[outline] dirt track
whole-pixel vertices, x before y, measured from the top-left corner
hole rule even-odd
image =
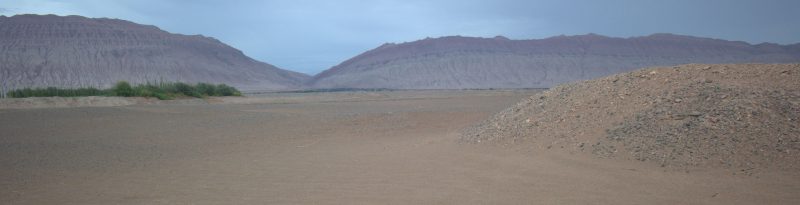
[[[370,93],[368,97],[353,97],[347,94],[303,94],[291,101],[260,101],[256,98],[238,99],[222,104],[138,105],[119,107],[16,109],[0,109],[0,200],[5,204],[800,204],[800,176],[796,173],[768,172],[753,176],[734,175],[726,169],[697,169],[688,173],[663,170],[656,166],[610,159],[598,159],[583,155],[508,150],[497,147],[461,144],[456,143],[460,129],[474,124],[530,95],[534,92],[478,91],[428,92]]]

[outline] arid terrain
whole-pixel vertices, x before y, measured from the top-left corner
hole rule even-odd
[[[452,36],[429,38],[400,43],[386,43],[343,61],[313,76],[283,69],[247,56],[244,52],[212,37],[171,33],[158,27],[120,19],[90,18],[79,16],[29,15],[0,16],[0,93],[17,89],[54,86],[65,88],[92,87],[107,88],[119,81],[127,81],[134,84],[169,82],[228,84],[244,91],[279,91],[313,89],[349,89],[353,88],[380,89],[481,89],[549,88],[556,85],[621,73],[652,66],[672,66],[691,63],[800,63],[800,44],[752,43],[738,41],[662,33],[633,37],[615,37],[593,34],[549,37],[540,39],[511,39],[501,36],[491,38]],[[263,50],[278,49],[264,46]]]
[[[747,175],[767,169],[775,169],[800,172],[800,72],[800,64],[691,64],[679,66],[648,68],[578,83],[562,85],[526,99],[468,131],[462,140],[473,143],[485,143],[532,149],[542,149],[594,154],[595,156],[636,160],[661,166],[687,170],[696,167],[720,167],[729,168]]]
[[[98,18],[90,18],[79,16],[29,15],[0,16],[0,91],[34,87],[93,87],[106,88],[121,80],[127,81],[135,84],[179,81],[190,83],[204,82],[209,83],[226,83],[242,89],[292,89],[301,85],[309,76],[299,73],[278,68],[270,64],[257,61],[247,56],[241,51],[213,38],[200,35],[186,35],[171,33],[151,25],[144,25],[120,19]]]
[[[418,89],[525,88],[548,88],[561,84],[632,71],[643,67],[662,66],[673,66],[690,63],[800,63],[800,44],[782,45],[770,43],[751,44],[744,42],[661,33],[638,37],[620,38],[593,34],[569,36],[557,36],[541,39],[513,40],[500,36],[493,38],[484,38],[453,36],[426,39],[398,44],[388,43],[360,54],[314,76],[308,83],[314,88],[373,88]]]
[[[420,91],[309,93],[277,93],[239,98],[217,98],[156,104],[138,103],[105,104],[100,107],[85,107],[97,103],[85,102],[48,109],[60,101],[35,105],[23,102],[0,104],[0,176],[0,200],[5,204],[800,204],[800,173],[777,169],[766,169],[747,176],[725,167],[697,167],[688,172],[636,161],[597,157],[586,154],[463,143],[462,134],[464,130],[541,91],[537,90],[483,91]]]
[[[489,204],[605,204],[616,205],[687,204],[800,205],[800,25],[800,1],[731,1],[559,1],[555,0],[437,1],[382,0],[378,1],[277,1],[271,0],[203,1],[159,0],[114,1],[12,0],[0,2],[0,205],[317,204]]]

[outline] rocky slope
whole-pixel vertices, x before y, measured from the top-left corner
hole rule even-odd
[[[121,79],[136,83],[168,81],[226,83],[243,89],[285,89],[299,86],[310,77],[303,74],[280,69],[268,64],[251,59],[238,50],[215,39],[198,35],[183,35],[169,33],[153,26],[142,25],[123,20],[74,16],[36,15],[19,15],[11,17],[0,16],[0,85],[5,89],[52,86],[63,87],[81,87],[85,86],[106,87]]]
[[[491,38],[445,37],[398,44],[386,44],[348,60],[314,77],[310,85],[320,88],[374,88],[429,89],[496,88],[545,88],[561,83],[593,78],[651,66],[665,66],[692,63],[789,63],[800,62],[800,44],[786,46],[765,43],[756,45],[740,42],[666,34],[656,34],[644,37],[624,38],[614,38],[591,34],[576,36],[561,36],[537,40],[512,40],[502,37]]]
[[[746,64],[712,65],[692,64],[683,66],[651,68],[578,83],[561,85],[525,100],[482,123],[467,130],[461,139],[466,142],[494,144],[504,146],[517,146],[538,150],[565,150],[575,153],[591,153],[599,157],[618,158],[651,162],[661,166],[678,168],[703,167],[733,168],[747,172],[756,169],[770,168],[792,170],[800,170],[800,64]]]

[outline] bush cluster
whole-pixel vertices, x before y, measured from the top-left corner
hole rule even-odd
[[[27,88],[14,90],[7,92],[7,97],[12,98],[37,97],[42,97],[61,96],[66,97],[89,96],[107,96],[111,94],[106,90],[102,90],[94,88],[88,88],[66,89],[61,89],[53,87],[46,88]]]
[[[58,88],[54,87],[42,88],[29,88],[13,90],[8,92],[7,96],[13,98],[38,97],[69,97],[92,96],[110,96],[133,97],[154,97],[163,100],[173,99],[179,97],[194,97],[201,98],[209,96],[241,96],[241,92],[235,88],[224,84],[210,84],[206,83],[190,84],[179,82],[173,82],[153,84],[148,83],[133,86],[129,83],[125,81],[120,81],[112,87],[108,89],[86,88]]]

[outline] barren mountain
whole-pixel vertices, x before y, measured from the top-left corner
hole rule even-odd
[[[246,56],[240,51],[213,38],[196,35],[171,34],[154,26],[142,25],[123,20],[74,16],[36,15],[18,15],[11,17],[0,16],[0,85],[5,89],[52,86],[65,87],[81,87],[85,86],[106,87],[120,80],[126,80],[135,83],[166,81],[224,83],[244,89],[284,89],[300,86],[309,76],[299,73],[283,70],[269,64],[257,61]]]
[[[357,56],[315,76],[309,84],[319,88],[375,88],[430,89],[493,88],[545,88],[561,83],[593,78],[632,70],[641,67],[677,65],[691,63],[787,63],[800,62],[800,44],[786,46],[768,43],[753,45],[741,42],[667,34],[656,34],[643,37],[615,38],[589,34],[576,36],[560,36],[537,40],[510,40],[501,36],[491,38],[453,37],[431,38],[403,44],[386,44]]]
[[[800,64],[767,64],[711,65],[693,64],[684,66],[651,68],[578,83],[561,85],[527,99],[468,130],[463,137],[464,141],[474,143],[487,143],[513,147],[518,146],[535,150],[564,150],[575,153],[591,153],[599,157],[628,159],[654,163],[662,166],[683,169],[694,167],[711,167],[732,168],[747,173],[754,169],[800,170],[800,80]]]

